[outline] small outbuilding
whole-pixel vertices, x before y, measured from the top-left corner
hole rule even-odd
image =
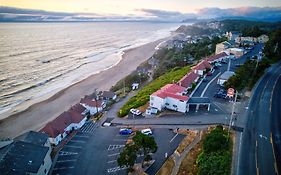
[[[217,85],[218,84],[222,86],[223,86],[224,82],[226,82],[231,76],[235,75],[235,73],[231,71],[227,71],[222,74],[220,76],[217,81]]]

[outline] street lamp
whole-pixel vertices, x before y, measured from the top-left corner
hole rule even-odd
[[[235,96],[234,103],[233,101],[231,116],[229,124],[228,132],[228,136],[229,138],[230,129],[233,117],[235,109],[235,107],[237,99],[238,92],[239,91],[235,90],[236,91]]]

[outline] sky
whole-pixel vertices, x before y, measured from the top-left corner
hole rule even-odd
[[[110,19],[119,20],[147,20],[170,21],[181,21],[187,19],[204,19],[226,17],[246,17],[255,19],[276,21],[281,20],[281,0],[42,0],[0,0],[0,21],[13,19],[26,20],[78,20],[106,20]],[[42,12],[35,10],[43,10],[47,12],[42,15]],[[21,11],[23,9],[26,11]]]
[[[0,6],[6,6],[19,8],[32,9],[37,9],[49,11],[69,12],[73,12],[80,13],[78,12],[97,13],[106,15],[110,14],[123,15],[133,14],[138,15],[142,15],[142,12],[137,9],[155,9],[167,11],[176,11],[182,13],[196,13],[200,9],[205,8],[216,7],[224,9],[227,8],[232,8],[253,6],[258,7],[274,7],[281,6],[281,0],[43,0],[0,0]]]

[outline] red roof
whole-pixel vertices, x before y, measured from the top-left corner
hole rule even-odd
[[[191,72],[183,77],[178,83],[180,86],[185,87],[185,88],[190,87],[190,86],[196,79],[197,78],[200,76],[192,71]]]
[[[212,67],[210,63],[208,61],[204,60],[201,61],[201,62],[196,65],[197,66],[192,67],[193,70],[204,70],[208,68],[211,68]]]
[[[157,96],[164,99],[164,98],[171,97],[169,98],[174,98],[180,100],[186,101],[188,100],[188,96],[179,95],[179,93],[183,93],[185,90],[185,88],[176,84],[167,84],[167,85],[163,87],[159,90],[155,92],[151,95],[156,96]]]
[[[228,56],[225,52],[221,52],[221,53],[214,55],[211,56],[205,59],[209,62],[212,62],[222,57]]]
[[[93,107],[102,107],[102,101],[96,101],[88,98],[85,98],[81,99],[80,103]]]
[[[42,130],[41,128],[41,132],[47,133],[50,137],[54,138],[58,136],[59,134],[63,134],[66,128],[72,123],[77,123],[81,122],[84,118],[85,117],[81,114],[85,109],[85,108],[79,104],[73,106],[70,110],[65,112],[60,115],[55,119],[47,124]],[[84,110],[82,109],[84,108]]]

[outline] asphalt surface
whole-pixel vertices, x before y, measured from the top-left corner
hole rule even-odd
[[[53,175],[76,175],[80,174],[87,175],[121,174],[126,174],[127,167],[118,167],[117,160],[127,141],[132,136],[120,135],[119,132],[119,128],[113,127],[99,127],[94,123],[87,123],[63,148],[59,153],[58,157],[52,172]],[[152,129],[155,140],[158,146],[158,149],[156,153],[151,156],[155,159],[154,163],[147,171],[148,174],[156,174],[161,167],[165,160],[165,153],[168,153],[169,156],[173,153],[183,138],[183,135],[176,135],[172,130],[164,128],[158,128],[156,129]],[[140,163],[143,158],[143,155],[138,155],[137,163]]]
[[[281,96],[281,77],[280,79],[281,71],[281,65],[280,63],[271,67],[267,73],[263,77],[259,82],[253,92],[253,94],[249,104],[248,113],[248,120],[243,134],[242,139],[241,147],[239,157],[237,174],[250,174],[273,175],[278,174],[278,166],[280,175],[280,165],[281,161],[280,157],[281,147],[281,128],[280,124],[281,120],[280,112]]]

